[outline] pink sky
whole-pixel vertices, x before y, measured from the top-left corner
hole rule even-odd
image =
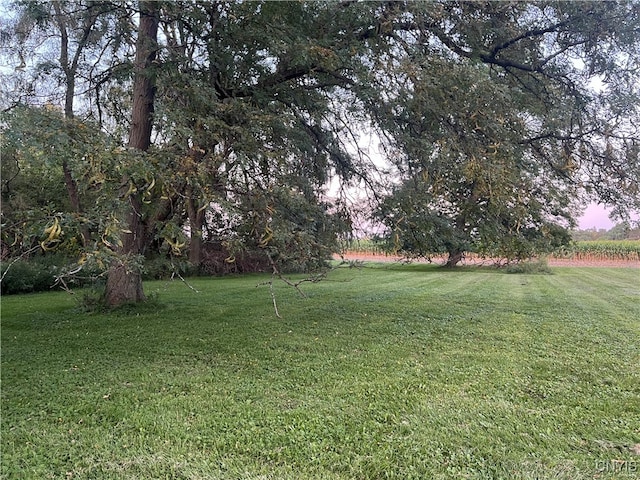
[[[579,224],[578,228],[583,230],[595,228],[596,229],[611,229],[615,224],[608,218],[609,210],[601,205],[592,204],[588,206],[583,215],[579,220]]]

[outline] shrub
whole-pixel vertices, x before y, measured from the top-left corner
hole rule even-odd
[[[49,290],[55,285],[57,277],[64,272],[68,266],[73,265],[75,261],[61,254],[46,254],[15,260],[9,259],[3,261],[0,269],[2,278],[0,286],[2,294],[10,294],[29,293]],[[68,286],[80,286],[93,283],[99,272],[95,271],[90,272],[84,269],[81,276],[73,276],[66,280]]]
[[[271,271],[271,266],[267,257],[263,251],[256,250],[252,251],[241,250],[237,254],[233,254],[226,246],[219,242],[208,242],[203,245],[202,254],[202,263],[200,267],[200,272],[204,275],[211,275],[216,276],[239,273],[266,272]],[[228,261],[231,257],[234,261]]]
[[[143,270],[143,280],[162,280],[170,278],[175,273],[176,273],[182,276],[189,276],[197,273],[197,269],[193,268],[189,262],[183,259],[177,258],[171,258],[167,256],[159,255],[155,255],[145,258]]]
[[[0,287],[3,294],[9,294],[28,293],[47,290],[55,283],[55,273],[50,266],[41,265],[37,262],[30,260],[19,260],[13,263],[9,261],[3,262],[2,269],[2,280]]]
[[[553,274],[548,264],[546,259],[542,258],[534,261],[520,261],[516,263],[508,264],[505,271],[508,273],[531,274]]]

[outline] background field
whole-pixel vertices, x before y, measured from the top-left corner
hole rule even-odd
[[[338,269],[325,282],[304,287],[309,298],[299,298],[295,291],[279,284],[275,290],[283,319],[274,316],[268,286],[255,287],[267,278],[259,276],[191,280],[198,294],[179,282],[150,282],[145,289],[156,297],[151,306],[119,311],[110,315],[79,313],[73,296],[58,292],[2,298],[2,478],[162,479],[298,479],[459,478],[552,479],[637,478],[640,442],[640,269],[556,268],[553,275],[506,274],[492,269],[443,270],[432,266],[387,264],[361,269]]]
[[[631,262],[640,262],[640,240],[585,240],[578,241],[553,253],[550,257],[558,259],[567,259],[581,261],[605,260]],[[344,243],[343,247],[344,251],[354,254],[377,255],[383,256],[388,253],[383,242],[364,238],[362,239],[355,239]],[[434,253],[436,257],[443,256],[442,253]],[[474,256],[471,252],[470,256]]]

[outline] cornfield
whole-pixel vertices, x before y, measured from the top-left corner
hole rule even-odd
[[[389,252],[385,251],[383,242],[373,240],[366,238],[361,239],[354,239],[343,242],[342,246],[342,250],[348,252],[356,254],[373,255],[385,255]]]
[[[552,257],[588,261],[605,260],[640,261],[640,240],[597,240],[595,241],[578,241],[560,250],[553,253]],[[343,246],[344,251],[357,254],[376,255],[386,255],[383,243],[369,239],[357,239],[346,242]]]
[[[579,260],[613,260],[640,261],[640,240],[597,240],[595,241],[582,241],[576,242],[558,252],[554,253],[554,257],[559,258],[567,258]]]

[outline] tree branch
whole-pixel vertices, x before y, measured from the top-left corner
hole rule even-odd
[[[495,58],[501,50],[505,50],[518,42],[522,40],[545,35],[545,34],[554,32],[563,27],[571,23],[568,19],[545,28],[535,29],[528,30],[517,36],[503,42],[501,44],[495,45],[489,54],[489,57]]]

